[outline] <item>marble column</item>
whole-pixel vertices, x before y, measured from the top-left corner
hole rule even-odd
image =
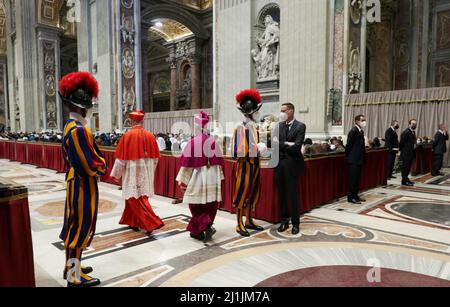
[[[175,61],[170,64],[171,72],[171,82],[170,101],[170,111],[176,111],[177,109],[177,90],[178,86],[177,77],[178,76],[177,71],[177,65],[176,61]]]
[[[14,18],[7,18],[10,20],[15,20],[15,28],[8,21],[8,48],[8,58],[11,56],[12,61],[10,67],[14,67],[9,79],[10,85],[10,102],[15,106],[10,110],[11,118],[11,129],[14,131],[38,131],[42,126],[40,119],[41,111],[39,107],[38,91],[37,58],[37,46],[36,31],[34,27],[36,24],[36,1],[16,1],[13,8],[7,0],[8,13],[14,12]]]
[[[96,1],[96,18],[94,19],[97,23],[97,40],[96,49],[97,58],[92,60],[97,66],[97,70],[95,74],[100,86],[98,111],[99,117],[99,128],[101,132],[105,132],[113,130],[117,124],[116,120],[117,112],[117,108],[116,103],[118,99],[117,94],[117,87],[116,82],[117,78],[116,73],[117,58],[114,35],[115,31],[114,27],[114,6],[112,1]]]
[[[199,109],[202,107],[201,96],[201,91],[200,60],[198,55],[192,55],[189,60],[191,69],[191,78],[192,92],[192,96],[191,109]]]

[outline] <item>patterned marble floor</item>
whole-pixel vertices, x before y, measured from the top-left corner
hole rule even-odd
[[[226,212],[220,212],[216,221],[217,234],[214,240],[208,244],[192,240],[185,229],[189,219],[189,208],[183,204],[172,205],[172,200],[159,197],[151,199],[154,210],[165,222],[166,226],[150,235],[134,232],[117,224],[124,206],[118,187],[100,183],[100,211],[96,237],[90,249],[85,252],[84,263],[95,268],[95,277],[102,279],[102,287],[179,287],[244,286],[249,287],[278,286],[385,286],[450,286],[450,170],[446,170],[447,176],[436,178],[426,175],[413,178],[418,183],[412,188],[401,188],[398,179],[389,182],[388,186],[375,189],[364,193],[367,202],[362,205],[349,204],[344,199],[315,210],[302,217],[301,234],[295,236],[288,232],[284,234],[276,233],[277,226],[262,222],[265,230],[248,238],[241,238],[234,232],[235,222],[234,216]],[[61,269],[64,259],[62,245],[58,237],[61,226],[65,194],[64,185],[64,175],[27,165],[0,160],[0,176],[9,178],[28,187],[33,235],[34,253],[37,285],[42,287],[51,286],[64,286]]]

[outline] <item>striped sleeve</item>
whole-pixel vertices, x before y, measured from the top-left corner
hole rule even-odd
[[[98,175],[102,176],[106,174],[107,168],[106,161],[105,159],[95,145],[93,136],[89,129],[82,127],[78,127],[72,130],[67,140],[69,150],[68,155],[72,165],[77,173],[82,176],[94,177]]]

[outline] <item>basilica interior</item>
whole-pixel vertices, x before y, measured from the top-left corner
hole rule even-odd
[[[65,181],[76,179],[74,160],[68,157],[66,128],[78,118],[59,87],[62,78],[74,72],[88,72],[99,83],[98,99],[93,99],[92,117],[82,125],[93,137],[87,161],[97,152],[106,167],[94,182],[98,187],[95,237],[83,253],[83,264],[93,268],[103,287],[173,287],[177,288],[246,287],[450,287],[450,148],[447,140],[450,121],[450,0],[25,0],[0,0],[0,242],[7,242],[7,249],[0,248],[0,287],[66,287],[62,269],[67,250],[61,234],[71,193]],[[147,202],[165,225],[152,232],[118,223],[128,207],[123,182],[109,177],[118,160],[129,161],[118,154],[119,141],[138,127],[152,133],[152,151],[159,153],[149,184],[154,192]],[[185,201],[186,187],[180,184],[186,151],[199,130],[198,115],[209,122],[199,132],[215,141],[223,156],[219,180],[204,177],[208,185],[215,180],[220,193],[212,240],[198,240],[189,229],[194,217],[192,204]],[[258,185],[259,201],[253,212],[257,226],[244,237],[239,229],[243,209],[236,206],[236,197]],[[255,127],[257,159],[246,161],[249,169],[258,163],[258,177],[246,174],[235,151],[240,146],[250,148],[240,137],[251,137],[237,129]],[[296,182],[288,197],[298,197],[301,216],[299,230],[293,221],[282,231],[285,214],[283,196],[279,179]],[[258,111],[245,115],[238,93],[246,88],[258,92]],[[350,161],[353,132],[357,131],[364,158],[360,164]],[[279,162],[290,154],[297,164],[285,167],[286,176],[279,176]],[[350,184],[358,177],[359,199],[349,197]],[[405,158],[405,133],[410,133],[411,161]],[[275,144],[282,138],[289,154],[277,155]],[[394,146],[387,140],[392,129],[400,143]],[[298,177],[290,174],[301,162],[304,172]],[[292,122],[282,118],[286,108],[292,111]],[[301,122],[305,135],[293,139],[291,133],[298,133]],[[355,163],[360,168],[358,176],[351,175]],[[204,168],[211,169],[209,156]],[[141,116],[140,125],[132,116]],[[280,137],[279,127],[287,134]]]

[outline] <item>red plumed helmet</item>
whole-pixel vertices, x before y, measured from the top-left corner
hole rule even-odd
[[[241,91],[236,97],[237,105],[238,109],[244,114],[246,115],[250,115],[260,110],[262,106],[262,102],[263,100],[261,95],[259,91],[255,89],[248,89]]]
[[[254,89],[247,89],[242,91],[236,96],[236,100],[239,104],[245,102],[243,101],[249,100],[253,101],[259,104],[260,103],[262,102],[262,98],[260,93],[258,90]]]
[[[75,72],[67,75],[63,77],[59,84],[59,93],[64,102],[70,103],[77,106],[82,108],[89,109],[93,107],[92,101],[98,99],[99,89],[98,82],[92,74],[88,72]]]

